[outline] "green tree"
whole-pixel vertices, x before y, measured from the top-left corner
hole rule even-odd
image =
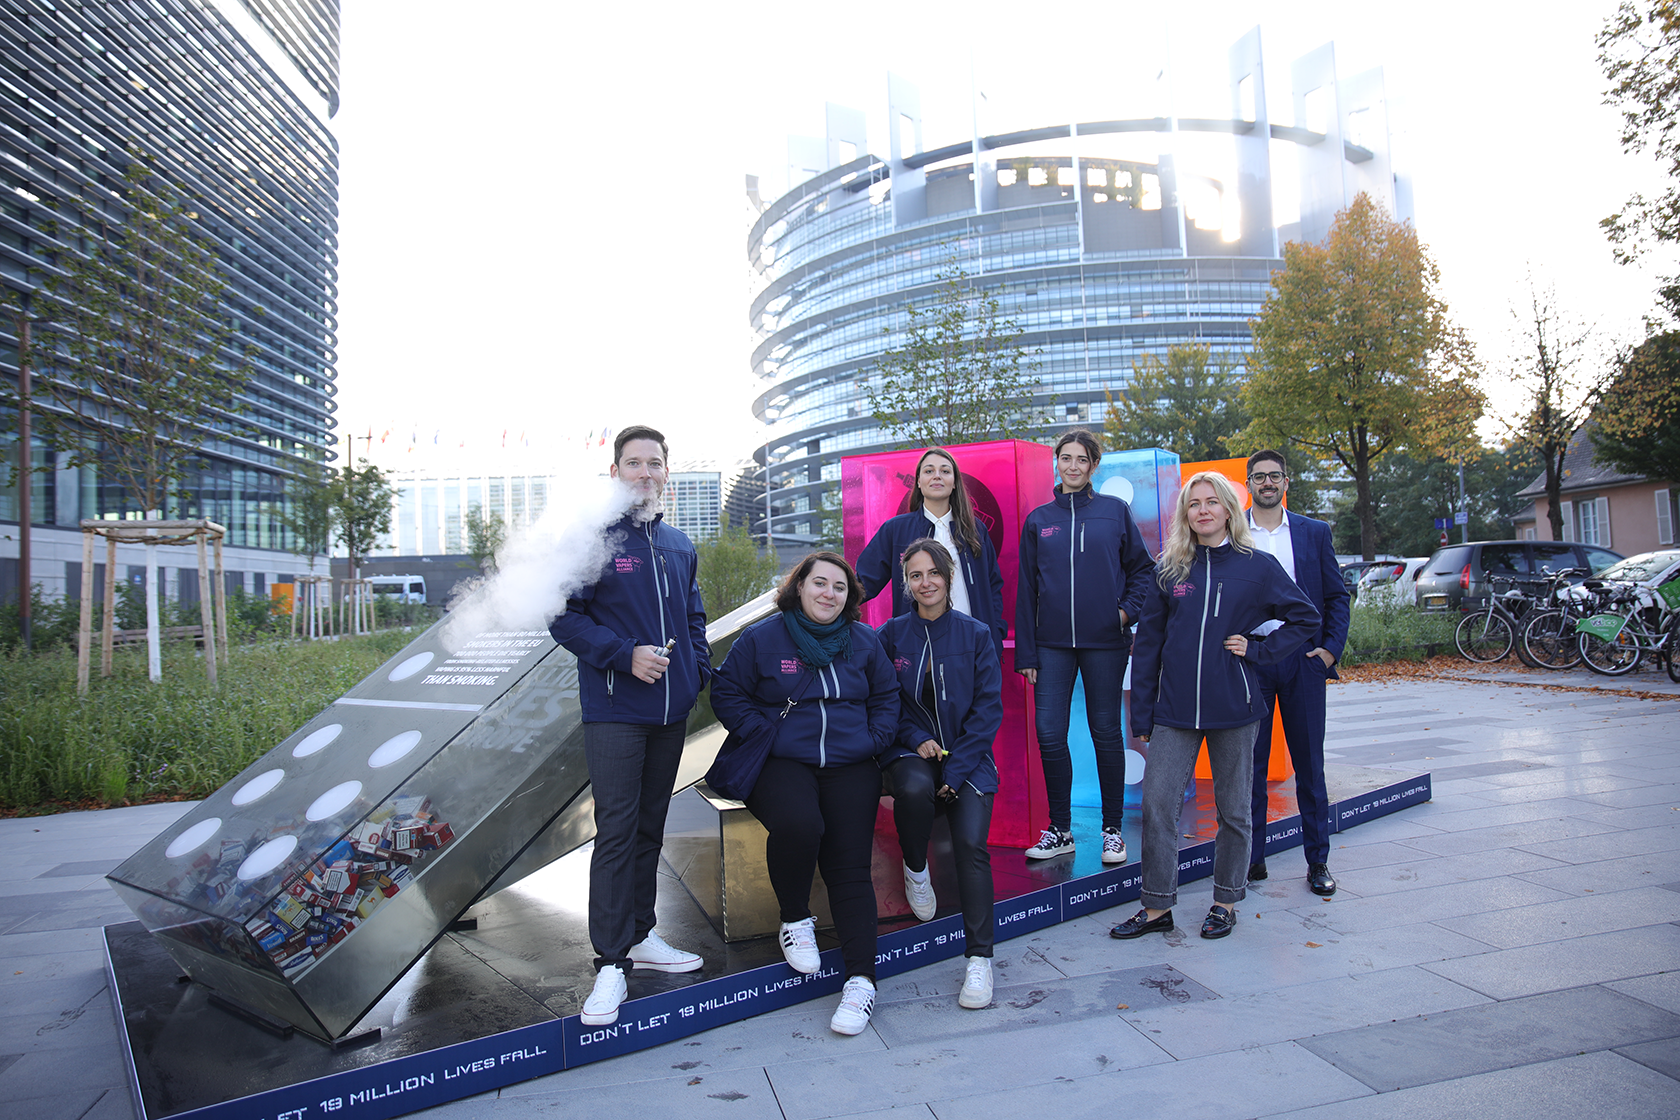
[[[351,578],[356,579],[361,565],[381,534],[390,531],[395,490],[379,467],[362,458],[358,468],[347,466],[335,476],[333,484],[334,501],[333,520],[335,539],[346,549]]]
[[[1470,375],[1469,345],[1449,321],[1445,304],[1435,293],[1439,273],[1410,225],[1393,221],[1363,192],[1338,215],[1324,244],[1287,244],[1284,269],[1273,275],[1272,290],[1253,326],[1255,346],[1241,400],[1254,419],[1231,443],[1239,452],[1292,443],[1322,461],[1338,463],[1355,486],[1354,516],[1359,520],[1367,558],[1375,535],[1372,468],[1384,455],[1403,450],[1422,455],[1460,453],[1473,445],[1473,427],[1484,402]]]
[[[221,303],[225,284],[212,244],[197,233],[197,215],[176,187],[150,171],[145,156],[130,148],[122,180],[115,191],[90,185],[81,197],[67,200],[72,220],[46,231],[60,243],[36,310],[46,320],[36,355],[43,375],[33,394],[34,414],[44,440],[69,456],[70,466],[91,466],[121,484],[133,506],[147,519],[165,517],[192,497],[181,486],[207,438],[244,431],[242,394],[250,372],[248,354],[232,350],[238,322]],[[161,680],[156,545],[146,546],[148,651],[152,680]]]
[[[1595,459],[1625,472],[1659,480],[1680,481],[1680,331],[1655,334],[1620,359],[1615,376],[1598,399],[1592,414],[1595,423],[1589,434],[1595,446]]]
[[[1586,419],[1603,379],[1592,329],[1561,312],[1552,288],[1537,289],[1530,277],[1528,307],[1511,311],[1519,326],[1520,346],[1527,354],[1511,368],[1498,372],[1502,380],[1516,387],[1522,395],[1518,414],[1499,418],[1508,440],[1531,451],[1542,464],[1552,540],[1564,540],[1561,494],[1564,457],[1577,430]]]
[[[328,553],[332,539],[336,492],[330,472],[321,464],[309,463],[300,470],[298,475],[287,482],[285,503],[280,513],[280,520],[293,534],[294,554],[306,559],[313,570],[315,557]]]
[[[1611,85],[1604,101],[1619,108],[1622,115],[1622,145],[1627,152],[1651,151],[1667,176],[1669,186],[1653,199],[1637,193],[1630,197],[1622,210],[1600,222],[1614,246],[1617,259],[1627,264],[1637,260],[1654,245],[1680,244],[1680,0],[1649,0],[1642,4],[1624,0],[1605,24],[1596,39],[1601,67]],[[1659,286],[1659,295],[1672,315],[1680,315],[1680,277],[1666,277]]]
[[[1014,321],[1002,317],[998,297],[973,282],[953,252],[938,276],[938,294],[932,305],[908,305],[904,345],[880,356],[876,368],[877,381],[872,402],[874,419],[902,446],[954,445],[989,438],[1020,438],[1051,422],[1047,404],[1036,399],[1043,385],[1035,373],[1038,363],[1021,344],[1021,332]]]
[[[1212,360],[1211,347],[1204,344],[1171,345],[1164,360],[1153,352],[1134,364],[1130,386],[1119,394],[1108,393],[1110,407],[1104,431],[1105,441],[1112,448],[1160,447],[1178,454],[1184,463],[1233,458],[1226,442],[1246,426],[1250,420],[1239,400],[1241,385],[1234,362],[1227,354]]]
[[[698,561],[698,579],[708,619],[716,620],[774,586],[779,566],[775,554],[763,552],[744,527],[730,526],[725,519],[718,535],[697,545]]]
[[[1457,464],[1441,458],[1417,458],[1402,452],[1384,457],[1373,469],[1374,534],[1369,552],[1408,556],[1429,555],[1439,546],[1440,530],[1435,525],[1435,518],[1450,518],[1461,505]],[[1514,517],[1529,507],[1514,497],[1541,469],[1540,459],[1528,448],[1513,446],[1506,448],[1479,448],[1464,459],[1464,487],[1469,518],[1467,539],[1498,539],[1510,536]],[[1333,541],[1337,553],[1363,552],[1366,543],[1359,535],[1359,520],[1352,515],[1352,497],[1344,493],[1333,500]]]
[[[480,505],[474,504],[470,508],[466,521],[468,550],[478,568],[487,573],[496,571],[496,557],[505,543],[507,534],[506,524],[498,511],[486,515]]]

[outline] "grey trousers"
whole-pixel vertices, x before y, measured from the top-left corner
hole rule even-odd
[[[1250,852],[1251,824],[1252,747],[1259,724],[1251,723],[1234,729],[1188,730],[1156,725],[1150,739],[1142,790],[1143,836],[1141,902],[1146,909],[1168,910],[1176,903],[1179,859],[1179,829],[1185,790],[1191,778],[1202,738],[1207,738],[1218,822],[1214,861],[1214,901],[1228,906],[1245,898]]]
[[[629,950],[654,928],[658,867],[667,813],[684,744],[686,720],[661,726],[597,722],[584,724],[584,743],[594,802],[596,837],[591,860],[588,923],[597,969],[614,964],[630,971]]]

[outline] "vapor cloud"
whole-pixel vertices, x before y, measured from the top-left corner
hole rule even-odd
[[[564,611],[568,597],[600,576],[611,556],[607,529],[629,511],[632,495],[628,488],[615,481],[597,476],[549,489],[549,504],[540,519],[529,528],[513,532],[497,556],[497,570],[492,576],[462,582],[451,599],[449,618],[440,635],[445,648],[456,650],[475,635],[490,631],[545,629],[552,618]]]

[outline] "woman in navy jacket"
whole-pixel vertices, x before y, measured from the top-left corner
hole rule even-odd
[[[744,804],[767,828],[766,863],[781,912],[780,942],[788,963],[800,973],[814,973],[821,965],[809,899],[815,869],[821,867],[848,977],[831,1028],[852,1036],[866,1028],[874,1001],[877,903],[870,872],[875,817],[882,784],[877,759],[892,743],[899,723],[898,679],[874,630],[860,621],[861,588],[845,559],[832,552],[809,554],[784,580],[776,599],[780,614],[743,630],[712,679],[711,703],[720,723],[731,732],[750,737],[776,720],[775,739],[759,779]]]
[[[1236,924],[1234,904],[1245,897],[1250,843],[1251,751],[1259,721],[1265,713],[1253,667],[1293,655],[1319,625],[1319,614],[1273,557],[1255,548],[1235,490],[1222,475],[1206,471],[1193,476],[1180,492],[1174,517],[1140,624],[1135,648],[1132,706],[1134,733],[1151,743],[1143,783],[1142,911],[1110,932],[1119,939],[1173,929],[1172,911],[1177,891],[1179,821],[1184,797],[1204,736],[1208,744],[1218,822],[1214,861],[1214,903],[1201,929],[1203,938],[1225,937]],[[1284,624],[1261,640],[1250,632],[1271,618]]]
[[[952,608],[949,592],[954,564],[948,549],[929,537],[910,543],[903,556],[904,581],[917,607],[886,622],[878,633],[897,673],[900,692],[900,722],[895,742],[881,761],[894,802],[894,815],[903,856],[906,895],[917,918],[926,922],[936,914],[936,901],[927,864],[929,838],[936,811],[948,815],[964,922],[967,969],[958,1002],[963,1008],[984,1008],[991,1003],[994,893],[987,842],[998,775],[991,747],[1002,721],[1001,672],[991,636],[980,622]]]
[[[910,511],[885,521],[858,557],[856,570],[864,588],[863,601],[868,602],[890,584],[892,591],[892,612],[895,617],[911,610],[915,604],[906,590],[901,559],[910,543],[927,537],[942,542],[955,559],[950,591],[954,608],[981,621],[990,630],[1000,662],[1007,629],[1002,607],[1002,579],[993,542],[984,527],[977,522],[959,467],[951,453],[941,448],[930,448],[920,457],[909,502]]]
[[[1074,851],[1071,829],[1072,763],[1067,741],[1075,677],[1084,678],[1087,719],[1094,747],[1102,806],[1102,862],[1124,864],[1128,858],[1121,834],[1125,780],[1125,746],[1122,721],[1122,690],[1131,642],[1130,625],[1137,620],[1154,566],[1127,503],[1093,489],[1090,480],[1102,457],[1102,447],[1090,432],[1078,428],[1063,435],[1056,447],[1056,466],[1060,479],[1052,501],[1035,509],[1024,522],[1020,548],[1014,665],[1034,686],[1034,718],[1047,792],[1049,827],[1025,856],[1038,860]]]

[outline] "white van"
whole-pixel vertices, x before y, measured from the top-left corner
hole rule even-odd
[[[368,577],[371,582],[373,596],[385,596],[396,602],[424,604],[427,600],[424,577],[417,575],[376,575]]]

